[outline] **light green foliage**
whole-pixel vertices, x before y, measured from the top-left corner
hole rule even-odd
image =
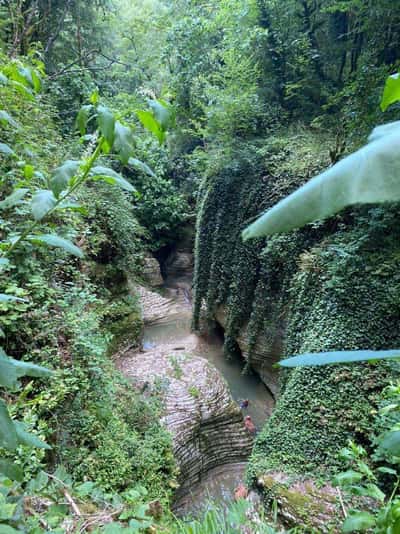
[[[386,388],[384,396],[385,401],[382,405],[377,418],[377,428],[379,433],[375,439],[375,449],[372,459],[380,463],[380,467],[371,468],[371,458],[363,447],[352,442],[340,452],[341,458],[350,468],[346,471],[338,474],[332,483],[341,487],[345,494],[371,498],[380,505],[371,511],[351,509],[343,525],[343,532],[365,532],[372,528],[378,534],[394,532],[399,528],[400,520],[400,501],[397,494],[400,479],[399,466],[399,445],[400,441],[398,436],[400,391],[398,382]]]
[[[260,534],[276,534],[283,531],[276,529],[266,522],[265,518],[259,517],[252,508],[249,502],[241,500],[235,503],[231,503],[227,509],[220,508],[216,503],[210,503],[209,508],[200,518],[190,521],[186,521],[178,520],[172,528],[171,533],[176,534],[214,534],[218,533],[235,534],[239,534],[246,529],[253,530]]]

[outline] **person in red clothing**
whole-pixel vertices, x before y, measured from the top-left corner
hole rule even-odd
[[[250,433],[254,435],[256,432],[256,428],[250,416],[248,415],[247,415],[244,420],[244,423],[246,428]]]
[[[248,491],[247,487],[243,484],[239,484],[239,485],[234,491],[234,497],[235,501],[237,501],[241,499],[246,499],[248,496]]]

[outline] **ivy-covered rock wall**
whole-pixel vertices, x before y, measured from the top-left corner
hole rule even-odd
[[[280,350],[274,354],[275,358],[311,351],[372,348],[381,349],[399,346],[400,330],[399,212],[396,206],[347,211],[336,217],[288,234],[243,243],[240,236],[242,230],[254,217],[329,164],[329,139],[299,131],[239,146],[215,157],[203,182],[198,220],[196,251],[194,327],[198,327],[202,309],[211,320],[223,306],[225,325],[225,349],[227,354],[238,349],[238,340],[245,330],[248,343],[247,357],[249,366],[259,367],[260,352],[256,340],[264,335],[265,358],[270,358],[276,344],[277,333],[281,335]],[[249,473],[252,479],[269,469],[281,469],[286,472],[324,474],[338,467],[338,451],[351,437],[368,446],[370,439],[374,409],[379,393],[394,372],[388,364],[358,365],[300,369],[280,374],[281,390],[274,413],[258,437],[250,462]]]

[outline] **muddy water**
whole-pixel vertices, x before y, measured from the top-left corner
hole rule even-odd
[[[257,375],[243,373],[245,362],[239,358],[228,361],[223,354],[223,339],[220,332],[214,332],[209,334],[207,338],[199,337],[196,352],[214,365],[225,379],[230,389],[233,399],[239,403],[244,399],[249,399],[248,409],[243,410],[243,415],[250,415],[257,429],[261,428],[271,413],[274,405],[274,400],[271,394]],[[208,501],[229,502],[233,497],[234,489],[243,481],[246,465],[242,463],[237,463],[218,467],[207,474],[200,483],[193,487],[190,493],[179,500],[176,508],[181,512],[195,512],[205,507]],[[186,291],[174,288],[166,288],[167,295],[173,298],[180,304],[178,313],[173,316],[170,321],[145,327],[143,343],[144,348],[150,348],[165,344],[184,349],[184,341],[190,333],[191,315],[191,304]]]

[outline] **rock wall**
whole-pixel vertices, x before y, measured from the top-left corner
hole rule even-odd
[[[242,355],[252,368],[256,371],[276,399],[279,391],[279,370],[274,366],[279,360],[282,353],[283,328],[275,328],[258,333],[253,346],[250,349],[250,344],[248,328],[248,322],[241,327],[236,339]],[[227,314],[226,307],[220,306],[215,313],[215,320],[225,329],[227,325]]]

